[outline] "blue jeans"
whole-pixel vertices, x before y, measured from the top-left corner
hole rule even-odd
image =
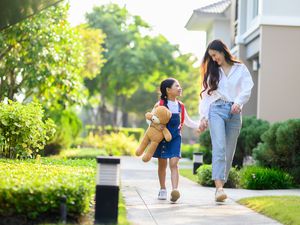
[[[209,125],[210,133],[212,144],[212,180],[221,180],[225,183],[227,181],[232,163],[236,147],[237,139],[239,135],[242,123],[241,118],[241,114],[231,114],[231,107],[233,103],[220,100],[218,100],[210,105],[209,114]]]

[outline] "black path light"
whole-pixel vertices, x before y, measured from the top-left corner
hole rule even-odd
[[[119,184],[120,164],[120,158],[112,157],[97,157],[97,164],[96,187],[96,195],[95,218],[95,224],[112,223],[117,223],[118,215]]]
[[[202,165],[203,165],[203,153],[199,152],[194,152],[193,155],[193,174],[196,174],[197,173],[197,169]]]

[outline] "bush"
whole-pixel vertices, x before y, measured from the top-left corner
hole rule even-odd
[[[212,162],[212,146],[211,141],[210,134],[209,130],[207,130],[201,134],[199,138],[200,145],[204,147],[202,148],[203,154],[203,162],[206,164],[211,164]]]
[[[247,166],[249,167],[244,167],[240,172],[240,185],[242,188],[249,189],[254,189],[258,190],[267,189],[280,189],[291,188],[293,185],[293,178],[288,174],[284,172],[277,169],[264,168],[255,166]]]
[[[200,166],[198,170],[197,169],[198,183],[204,186],[206,186],[215,187],[214,182],[212,179],[212,165],[207,165],[203,164],[205,165]],[[239,176],[238,172],[236,168],[231,168],[228,179],[227,183],[225,183],[224,187],[231,188],[235,188],[238,186]]]
[[[199,152],[200,148],[200,145],[198,144],[192,144],[194,145],[188,144],[181,144],[181,155],[184,159],[185,158],[193,159],[193,153],[195,152]]]
[[[92,125],[86,125],[85,130],[86,128],[87,133],[93,132],[91,133],[101,135],[105,134],[118,133],[122,133],[126,135],[127,136],[133,136],[138,142],[143,137],[144,133],[144,129],[142,128],[136,128],[118,127],[108,126],[100,127],[102,126],[97,127]]]
[[[106,149],[104,150],[108,153],[107,154],[116,156],[127,155],[135,155],[135,151],[139,143],[137,142],[133,136],[127,136],[123,133],[114,133],[103,135],[101,136],[90,133],[87,138],[85,146],[88,146],[101,149]]]
[[[300,125],[300,119],[292,119],[285,122],[274,123],[262,136],[263,143],[259,144],[254,150],[253,153],[254,158],[258,161],[259,165],[267,167],[277,167],[283,170],[291,173],[294,177],[297,183],[300,183]]]
[[[56,125],[57,125],[57,131],[54,137],[51,141],[45,148],[44,154],[45,156],[59,154],[59,153],[62,149],[66,149],[70,147],[73,141],[75,141],[79,134],[80,134],[82,127],[82,122],[74,112],[69,110],[64,110],[66,111],[54,111],[49,113],[50,117],[54,120]]]
[[[83,167],[78,168],[73,166],[55,165],[44,165],[40,163],[21,161],[8,161],[0,160],[0,200],[0,216],[11,216],[22,215],[28,218],[33,219],[45,213],[55,214],[59,213],[60,202],[62,197],[66,195],[67,201],[68,215],[78,215],[88,212],[89,208],[89,204],[92,199],[92,194],[94,193],[95,181],[95,168]]]
[[[243,161],[246,156],[252,156],[252,149],[256,147],[259,142],[261,142],[261,136],[269,127],[269,123],[263,120],[257,119],[253,116],[249,117],[245,116],[243,119],[242,127],[238,138],[235,155],[233,161],[233,166],[240,168],[243,166]],[[204,155],[204,159],[205,163],[211,163],[211,151],[212,147],[210,135],[208,130],[200,135],[200,144],[204,146],[207,151]]]
[[[34,158],[38,155],[45,145],[55,132],[55,126],[52,120],[48,119],[45,121],[43,121],[44,113],[41,106],[36,103],[30,103],[26,105],[16,102],[9,101],[9,104],[0,103],[0,157],[9,158]]]

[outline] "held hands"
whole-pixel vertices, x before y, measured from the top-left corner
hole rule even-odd
[[[204,118],[200,121],[199,130],[200,134],[201,133],[205,131],[208,127],[208,120]]]
[[[231,108],[231,113],[233,114],[237,114],[241,112],[241,108],[239,104],[234,103]]]

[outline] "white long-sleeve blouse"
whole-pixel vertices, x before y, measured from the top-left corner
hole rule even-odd
[[[202,99],[200,99],[199,107],[200,119],[201,121],[203,118],[208,119],[209,108],[212,103],[217,100],[221,99],[232,102],[238,104],[242,107],[249,99],[251,94],[251,90],[253,86],[253,81],[251,75],[249,71],[245,65],[241,63],[234,63],[228,75],[226,75],[221,67],[219,67],[220,79],[218,84],[218,88],[214,91],[213,90],[209,96],[207,92],[209,88],[204,92],[202,94]]]

